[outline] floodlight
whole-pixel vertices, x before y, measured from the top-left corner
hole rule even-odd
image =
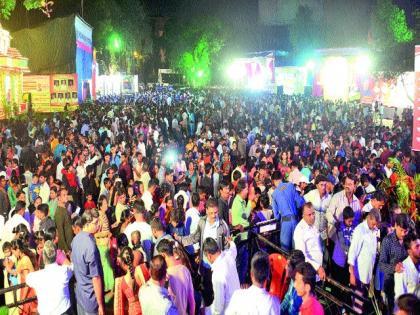
[[[371,61],[368,55],[360,55],[356,60],[356,68],[357,72],[361,73],[365,73],[369,70],[371,65]]]
[[[314,60],[312,60],[312,59],[308,61],[305,66],[307,69],[311,71],[315,69],[316,64]]]

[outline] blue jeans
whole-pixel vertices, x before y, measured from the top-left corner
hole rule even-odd
[[[292,219],[291,221],[283,222],[281,223],[280,236],[280,245],[283,250],[287,251],[291,251],[293,247],[293,234],[297,224],[296,220]]]
[[[246,278],[248,269],[249,257],[248,246],[248,242],[246,241],[242,241],[244,242],[240,242],[237,246],[237,254],[236,263],[240,284],[244,284],[246,282]]]

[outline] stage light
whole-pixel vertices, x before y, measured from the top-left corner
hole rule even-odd
[[[164,156],[164,161],[167,166],[172,166],[175,162],[177,159],[177,152],[175,150],[171,149],[170,149],[168,150],[167,150]]]
[[[204,72],[202,71],[204,70],[201,70],[197,71],[197,77],[199,78],[203,77]]]
[[[228,67],[226,73],[229,78],[234,81],[239,80],[244,77],[245,73],[244,65],[238,62],[234,62]]]
[[[117,52],[121,51],[123,47],[123,43],[122,39],[120,35],[116,33],[112,33],[108,39],[108,49],[113,52]]]
[[[249,80],[248,87],[252,90],[262,90],[264,87],[264,80],[262,76],[263,75],[255,75],[254,77]]]
[[[331,57],[326,60],[322,70],[322,79],[324,90],[324,98],[328,100],[339,100],[337,99],[347,100],[348,94],[348,85],[349,65],[347,61],[344,57]]]
[[[305,66],[307,69],[311,71],[315,69],[316,63],[315,61],[311,59],[311,60],[308,61]]]
[[[357,56],[355,67],[356,65],[356,68],[357,72],[361,73],[365,73],[370,69],[371,63],[370,57],[366,55],[362,55],[358,57]]]

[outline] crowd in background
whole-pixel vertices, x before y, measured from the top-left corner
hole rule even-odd
[[[315,286],[330,277],[353,289],[356,298],[332,292],[361,313],[373,307],[364,297],[376,296],[386,313],[413,314],[419,309],[420,255],[419,225],[381,187],[383,181],[392,177],[398,162],[409,176],[416,176],[420,160],[411,150],[412,109],[390,117],[393,126],[385,126],[382,105],[375,103],[370,106],[347,102],[331,102],[307,96],[284,96],[213,90],[179,90],[149,89],[130,97],[107,96],[92,105],[83,105],[76,111],[23,121],[0,122],[0,231],[2,266],[1,283],[3,287],[27,283],[18,293],[21,300],[37,295],[37,300],[8,311],[15,314],[184,314],[324,314],[324,307],[315,295]],[[277,218],[280,231],[265,235],[289,254],[287,264],[270,260],[273,250],[264,246],[250,251],[249,239],[255,223]],[[278,279],[272,275],[277,263],[287,271],[286,279]],[[275,282],[286,289],[281,293],[268,292]],[[11,303],[11,294],[0,296],[0,305]]]

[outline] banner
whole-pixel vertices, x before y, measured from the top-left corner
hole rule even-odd
[[[414,97],[413,120],[413,134],[412,151],[420,151],[420,45],[416,45],[415,48],[415,90]]]
[[[276,72],[276,86],[283,86],[283,92],[285,95],[289,95],[304,94],[304,89],[307,82],[307,72],[305,68],[301,67],[288,66],[286,67],[276,67],[275,74]]]
[[[78,104],[78,89],[77,74],[55,74],[50,76],[50,84],[51,102],[51,106],[59,106],[64,108],[65,105],[73,106]]]
[[[31,93],[32,110],[36,112],[50,112],[50,75],[23,75],[23,93]]]

